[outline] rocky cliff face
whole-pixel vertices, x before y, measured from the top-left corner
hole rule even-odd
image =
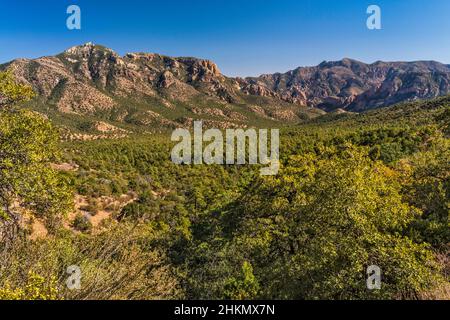
[[[266,89],[277,94],[286,101],[313,106],[329,111],[339,109],[354,111],[363,111],[404,101],[427,98],[432,98],[450,93],[450,66],[434,62],[379,62],[368,64],[349,59],[333,62],[324,62],[315,67],[298,68],[288,72],[265,75],[255,78],[247,78],[246,82],[265,88],[258,91],[262,92]]]
[[[185,57],[174,58],[157,54],[141,53],[131,53],[120,56],[112,50],[92,43],[88,43],[80,46],[73,47],[58,55],[29,60],[25,59],[18,59],[0,66],[0,70],[9,69],[19,81],[31,85],[38,94],[36,101],[39,110],[53,110],[66,115],[73,114],[81,116],[98,117],[97,119],[149,127],[168,126],[173,127],[200,118],[211,121],[222,127],[228,127],[233,123],[249,124],[259,120],[298,122],[321,114],[320,110],[289,103],[281,99],[278,94],[263,86],[251,83],[246,80],[225,77],[214,63],[208,60]],[[82,125],[89,128],[93,125]]]
[[[297,122],[319,115],[325,111],[363,111],[399,102],[423,98],[431,98],[450,93],[450,67],[436,62],[403,62],[366,64],[349,59],[335,62],[324,62],[315,67],[298,68],[292,71],[261,76],[256,78],[230,78],[223,75],[216,64],[208,60],[185,57],[174,58],[157,54],[141,53],[130,53],[120,57],[113,50],[91,43],[69,49],[58,55],[31,60],[17,59],[0,67],[12,71],[19,80],[32,86],[39,96],[36,103],[46,110],[53,109],[63,114],[99,116],[101,120],[108,120],[150,126],[160,125],[173,126],[190,121],[194,118],[204,118],[226,127],[233,123],[249,123],[259,120]]]
[[[174,58],[163,56],[157,54],[131,53],[121,57],[110,49],[90,43],[84,45],[71,48],[55,57],[45,57],[33,60],[18,59],[8,64],[7,68],[13,71],[22,82],[30,83],[43,99],[55,101],[59,111],[81,113],[114,108],[116,104],[114,97],[125,97],[129,96],[154,97],[159,95],[158,89],[166,89],[168,96],[183,100],[195,95],[202,93],[224,100],[233,100],[234,90],[224,82],[226,81],[215,64],[210,61],[191,58]]]

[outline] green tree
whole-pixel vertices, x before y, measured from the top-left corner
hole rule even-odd
[[[18,84],[15,80],[13,76],[10,72],[0,72],[0,108],[10,107],[19,102],[26,101],[32,98],[34,95],[32,88],[28,86]]]
[[[0,238],[12,240],[19,229],[21,215],[25,209],[34,216],[44,219],[51,228],[69,208],[72,202],[70,192],[62,176],[51,168],[50,163],[58,160],[58,148],[59,138],[58,133],[47,119],[37,113],[15,107],[15,103],[29,99],[32,95],[31,88],[16,83],[8,73],[0,73],[0,93],[3,107],[0,111]]]
[[[241,275],[237,278],[233,277],[228,280],[225,285],[225,290],[224,295],[225,299],[240,300],[245,300],[254,299],[257,295],[260,287],[258,282],[256,278],[253,273],[253,268],[249,262],[245,261],[242,266],[242,271]]]
[[[27,275],[26,283],[23,288],[13,288],[8,284],[3,288],[0,287],[0,300],[57,300],[59,292],[56,279],[53,276],[51,279],[47,280],[43,277],[32,272],[29,272],[28,277]]]
[[[437,269],[429,245],[415,243],[405,235],[407,226],[420,212],[403,201],[397,173],[380,162],[373,162],[365,151],[348,145],[338,148],[324,148],[317,153],[293,156],[277,177],[263,178],[248,190],[226,219],[235,221],[234,244],[230,250],[230,257],[240,256],[251,262],[258,282],[262,284],[260,298],[297,299],[413,298],[437,281]],[[366,268],[370,265],[379,265],[383,274],[382,290],[369,291],[366,287]]]
[[[437,137],[433,142],[429,149],[415,154],[406,160],[399,163],[399,168],[404,174],[404,189],[405,197],[411,205],[421,209],[424,213],[421,218],[412,222],[412,231],[414,237],[421,241],[425,241],[432,244],[435,248],[443,252],[448,251],[450,240],[450,224],[449,220],[450,206],[450,144],[449,140],[442,137]]]

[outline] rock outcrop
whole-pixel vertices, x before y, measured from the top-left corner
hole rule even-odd
[[[372,64],[367,64],[349,59],[344,59],[340,61],[324,62],[315,67],[303,67],[284,73],[278,73],[252,78],[247,78],[246,81],[256,86],[257,90],[251,92],[266,95],[268,91],[277,93],[281,99],[289,102],[309,105],[330,111],[340,108],[346,110],[358,112],[406,101],[436,97],[450,93],[450,66],[431,61],[405,62],[376,62]]]
[[[19,81],[31,85],[38,94],[37,103],[45,114],[50,108],[64,114],[98,116],[98,120],[111,120],[115,122],[126,122],[138,125],[175,127],[184,118],[211,118],[211,120],[243,123],[256,118],[284,122],[298,122],[321,114],[325,111],[346,111],[359,112],[400,102],[426,98],[431,98],[450,93],[450,66],[434,62],[379,62],[368,64],[349,59],[332,62],[324,62],[315,67],[303,67],[284,73],[269,74],[251,78],[232,78],[224,76],[213,61],[188,57],[171,57],[150,53],[131,53],[121,56],[110,49],[91,43],[73,47],[58,55],[33,59],[18,59],[0,66],[0,70],[8,69],[13,72]],[[155,118],[154,113],[161,116]]]

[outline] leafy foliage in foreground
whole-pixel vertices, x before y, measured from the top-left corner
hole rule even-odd
[[[94,203],[102,196],[117,197],[125,193],[136,194],[136,199],[117,212],[97,232],[80,218],[76,218],[77,232],[59,226],[54,228],[49,237],[32,242],[25,234],[6,250],[0,271],[0,292],[3,298],[31,298],[22,294],[29,283],[28,274],[39,275],[45,288],[56,288],[50,298],[83,299],[150,299],[192,298],[257,299],[261,298],[294,299],[388,299],[448,298],[448,244],[450,239],[448,215],[450,206],[448,113],[448,98],[410,104],[411,109],[404,115],[406,104],[361,115],[346,115],[331,119],[327,116],[306,125],[281,130],[281,171],[276,177],[259,177],[258,168],[247,166],[176,166],[170,160],[171,143],[166,135],[134,136],[128,139],[62,143],[65,161],[78,164],[79,170],[65,173],[65,178],[76,192]],[[65,286],[66,267],[77,264],[83,271],[82,289],[70,292]],[[366,267],[373,264],[382,268],[382,289],[374,292],[366,289]],[[35,213],[54,221],[55,216],[44,207]],[[36,127],[46,127],[36,119]],[[49,184],[48,191],[59,190]]]
[[[263,284],[258,297],[290,299],[325,299],[388,298],[397,296],[407,298],[436,281],[433,271],[437,266],[433,264],[429,245],[415,243],[405,236],[409,225],[419,213],[402,200],[398,175],[380,162],[373,162],[366,153],[350,145],[345,145],[340,148],[326,148],[315,154],[294,155],[277,177],[261,180],[251,185],[237,202],[232,204],[227,215],[221,220],[233,223],[232,242],[225,244],[230,246],[226,259],[232,261],[247,260],[252,263],[257,280]],[[384,288],[380,291],[368,291],[365,287],[365,268],[373,263],[383,269]]]
[[[40,115],[26,110],[19,110],[8,104],[0,110],[0,239],[6,242],[14,237],[24,210],[28,210],[31,215],[45,219],[51,227],[70,207],[70,194],[59,174],[50,167],[50,162],[58,158],[59,152],[57,131],[52,127],[51,123]],[[0,73],[0,94],[6,102],[20,101],[28,99],[31,94],[31,88],[14,83],[9,74]]]
[[[33,91],[31,87],[17,84],[13,76],[8,72],[0,72],[0,108],[6,108],[11,106],[19,102],[27,101],[34,97]]]

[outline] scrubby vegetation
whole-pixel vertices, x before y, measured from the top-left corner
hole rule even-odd
[[[449,131],[450,97],[431,101],[404,104],[363,114],[326,115],[309,123],[283,129],[281,133],[281,170],[277,176],[260,178],[258,168],[250,166],[177,166],[170,161],[171,142],[167,135],[136,134],[124,139],[58,143],[50,122],[31,112],[5,109],[0,114],[0,233],[9,238],[0,242],[0,298],[7,299],[295,299],[398,299],[449,298],[449,266],[450,148]],[[382,269],[382,290],[367,290],[365,269],[373,263]],[[82,269],[81,290],[68,290],[66,267],[76,265]],[[44,237],[33,238],[33,230],[22,219],[30,215],[43,222],[49,233]],[[79,214],[71,216],[73,195],[82,196],[86,203]],[[49,165],[56,162],[76,165],[76,170],[56,171]],[[111,214],[98,225],[87,220],[103,210]],[[11,217],[15,217],[15,232],[11,231]],[[106,205],[104,199],[116,200]]]

